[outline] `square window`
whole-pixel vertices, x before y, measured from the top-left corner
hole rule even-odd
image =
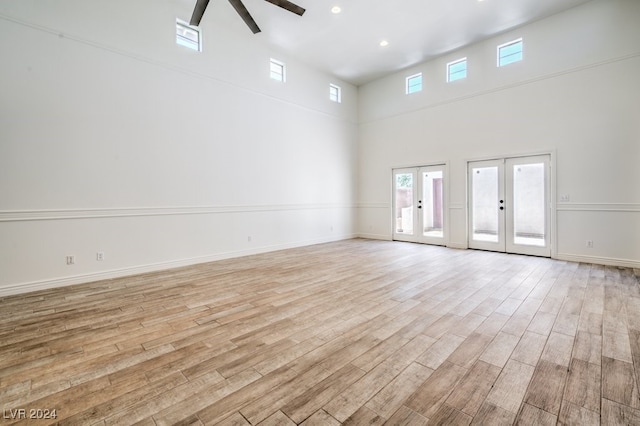
[[[416,93],[422,91],[422,73],[418,73],[418,74],[413,75],[406,78],[406,94],[411,94]]]
[[[270,61],[270,78],[280,82],[286,82],[286,70],[285,65],[283,62],[276,60],[272,58]]]
[[[196,27],[190,25],[183,21],[176,19],[176,42],[177,44],[191,49],[199,52],[202,51],[202,42],[200,29]]]
[[[451,62],[447,64],[447,82],[452,82],[458,80],[467,78],[467,58],[463,58],[456,61]]]
[[[329,96],[330,100],[337,103],[341,103],[341,88],[338,86],[330,83],[329,88]]]
[[[523,43],[522,39],[518,39],[508,43],[498,46],[498,68],[512,63],[518,62],[523,60]]]

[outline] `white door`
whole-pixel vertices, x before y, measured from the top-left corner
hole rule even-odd
[[[540,156],[523,157],[486,161],[470,162],[468,166],[469,184],[469,248],[551,257],[549,229],[550,205],[549,190],[550,184],[549,177],[550,159],[548,155]]]
[[[446,245],[445,234],[445,191],[445,165],[400,169],[393,170],[393,212],[394,240],[442,245]]]

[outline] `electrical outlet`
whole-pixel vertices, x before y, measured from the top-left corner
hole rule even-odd
[[[99,261],[104,261],[104,252],[97,252],[96,255],[96,260]]]
[[[589,248],[593,248],[594,245],[593,240],[587,240],[586,243],[586,247]]]
[[[70,255],[66,256],[66,263],[67,265],[71,265],[75,264],[75,256],[73,255]]]
[[[252,237],[250,236],[248,236],[247,239],[248,242],[251,242],[252,241]]]
[[[570,200],[570,195],[568,194],[564,194],[560,195],[560,201],[563,202],[569,202]]]

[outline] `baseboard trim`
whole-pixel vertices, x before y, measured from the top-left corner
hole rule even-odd
[[[640,261],[627,259],[621,259],[604,257],[580,255],[564,253],[559,253],[552,257],[558,260],[575,262],[597,264],[629,268],[640,268]]]
[[[391,236],[380,234],[348,234],[346,235],[291,242],[248,249],[217,253],[208,255],[117,269],[73,276],[29,282],[0,287],[0,297],[16,295],[62,287],[147,273],[233,258],[319,244],[358,238],[391,241]],[[630,268],[640,277],[640,261],[635,260],[570,254],[566,253],[559,253],[552,257],[557,260],[584,263]],[[446,247],[454,249],[467,249],[466,245],[461,243],[448,243]]]
[[[393,238],[391,236],[383,234],[376,234],[362,233],[358,234],[357,238],[369,239],[376,240],[393,241]],[[449,242],[441,246],[454,249],[468,249],[467,243],[461,243]]]
[[[163,262],[135,266],[72,276],[28,282],[0,287],[0,298],[10,296],[68,286],[118,278],[194,265],[228,259],[288,249],[357,238],[354,233],[340,236],[298,241],[259,247],[243,250],[238,250]]]
[[[468,247],[467,243],[460,243],[451,242],[447,243],[446,247],[454,249],[468,249]]]
[[[382,234],[361,233],[357,235],[357,238],[368,239],[377,240],[392,241],[392,237],[388,235]]]
[[[627,259],[610,258],[606,257],[592,256],[579,255],[564,253],[552,255],[551,259],[581,263],[598,264],[602,265],[622,267],[634,269],[636,271],[640,271],[640,261]],[[390,241],[393,239],[387,235],[375,234],[358,234],[358,238],[378,240],[385,240]],[[456,249],[468,249],[468,245],[465,243],[448,242],[446,245],[447,248]],[[640,272],[635,273],[640,277]]]

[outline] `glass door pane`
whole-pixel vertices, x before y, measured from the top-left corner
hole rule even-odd
[[[469,231],[468,246],[471,248],[505,252],[505,212],[506,204],[504,196],[504,160],[491,160],[487,161],[470,162],[468,165],[469,189]]]
[[[506,178],[507,192],[510,206],[507,213],[506,242],[506,250],[510,252],[549,257],[551,253],[549,230],[549,173],[550,155],[506,159],[507,174]]]
[[[443,170],[422,170],[422,195],[421,199],[422,223],[422,236],[430,238],[444,238],[444,201]]]
[[[395,170],[393,175],[394,183],[394,239],[409,241],[414,241],[416,237],[414,229],[417,220],[416,209],[416,200],[417,196],[416,189],[416,173],[415,169],[405,169],[401,170]]]
[[[544,163],[537,163],[533,164],[516,164],[512,166],[513,180],[513,243],[517,244],[539,246],[545,246],[545,182]]]
[[[491,242],[497,243],[499,240],[500,221],[499,210],[499,169],[496,165],[489,167],[471,167],[472,207],[472,239],[476,241]]]

